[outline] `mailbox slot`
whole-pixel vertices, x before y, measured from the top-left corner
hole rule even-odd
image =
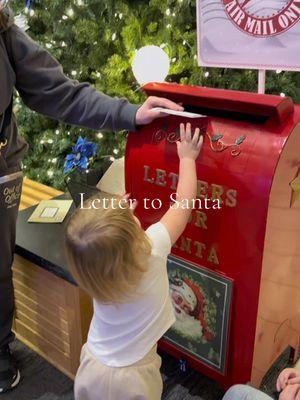
[[[196,87],[180,86],[173,84],[161,84],[151,83],[143,87],[144,91],[149,95],[166,97],[173,101],[182,103],[188,111],[196,111],[209,116],[213,116],[223,118],[229,118],[232,120],[239,120],[248,121],[252,123],[263,124],[267,122],[271,122],[278,125],[284,123],[289,116],[294,112],[294,104],[291,98],[272,95],[267,96],[255,93],[247,92],[240,92],[231,90],[215,89],[203,87]]]
[[[234,111],[223,110],[219,109],[215,109],[203,107],[199,107],[193,106],[187,104],[183,104],[185,111],[191,112],[193,113],[197,113],[211,117],[231,120],[238,121],[248,122],[252,124],[264,125],[270,118],[270,116],[257,115],[253,114],[245,113],[241,113]]]

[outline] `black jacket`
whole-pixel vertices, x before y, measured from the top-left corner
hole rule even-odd
[[[45,50],[36,43],[23,31],[13,24],[13,17],[11,11],[7,8],[0,13],[0,132],[3,128],[4,117],[8,109],[12,96],[14,87],[17,89],[25,104],[32,109],[44,115],[66,123],[85,127],[96,130],[107,129],[117,131],[122,129],[135,130],[135,116],[139,106],[130,104],[126,99],[111,98],[97,91],[88,84],[71,80],[65,76],[59,63]],[[17,128],[14,115],[13,115],[5,133],[9,143],[2,151],[0,166],[0,174],[6,166],[10,168],[18,165],[27,149],[27,144],[17,135]],[[7,51],[7,46],[12,59],[11,64]]]

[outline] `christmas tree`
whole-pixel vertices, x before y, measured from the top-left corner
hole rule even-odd
[[[11,3],[16,14],[21,13],[25,15],[29,27],[28,34],[61,62],[65,72],[70,78],[89,82],[100,91],[112,96],[126,97],[133,103],[141,103],[145,98],[131,71],[131,63],[136,50],[146,45],[156,45],[164,49],[170,57],[171,65],[168,81],[186,84],[251,91],[257,91],[257,71],[208,68],[199,68],[197,61],[196,9],[195,0],[39,0],[31,1],[17,0]],[[96,132],[61,124],[32,112],[22,104],[21,99],[16,97],[15,109],[21,133],[30,144],[30,150],[24,161],[24,169],[27,177],[61,189],[65,189],[63,172],[64,158],[81,135],[97,143],[99,156],[108,155],[112,158],[123,156],[127,133]],[[293,96],[294,101],[300,101],[300,74],[288,72],[276,71],[267,73],[267,93]]]

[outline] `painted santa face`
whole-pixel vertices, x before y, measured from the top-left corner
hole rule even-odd
[[[181,314],[182,312],[186,314],[191,314],[193,310],[186,300],[187,299],[184,299],[181,293],[175,290],[173,290],[171,294],[171,298],[173,303],[176,314]]]

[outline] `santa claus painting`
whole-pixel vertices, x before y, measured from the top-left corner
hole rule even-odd
[[[168,272],[170,288],[170,295],[176,317],[176,321],[164,336],[165,340],[177,348],[183,351],[183,359],[187,353],[214,369],[224,372],[226,363],[226,359],[229,327],[230,310],[232,289],[232,281],[225,277],[207,269],[172,255],[168,256]]]
[[[176,277],[170,280],[170,293],[175,312],[177,322],[176,325],[176,329],[180,331],[185,335],[200,339],[201,337],[205,341],[211,341],[214,339],[214,335],[210,329],[206,320],[205,313],[206,301],[201,289],[186,278],[182,280],[181,278]]]

